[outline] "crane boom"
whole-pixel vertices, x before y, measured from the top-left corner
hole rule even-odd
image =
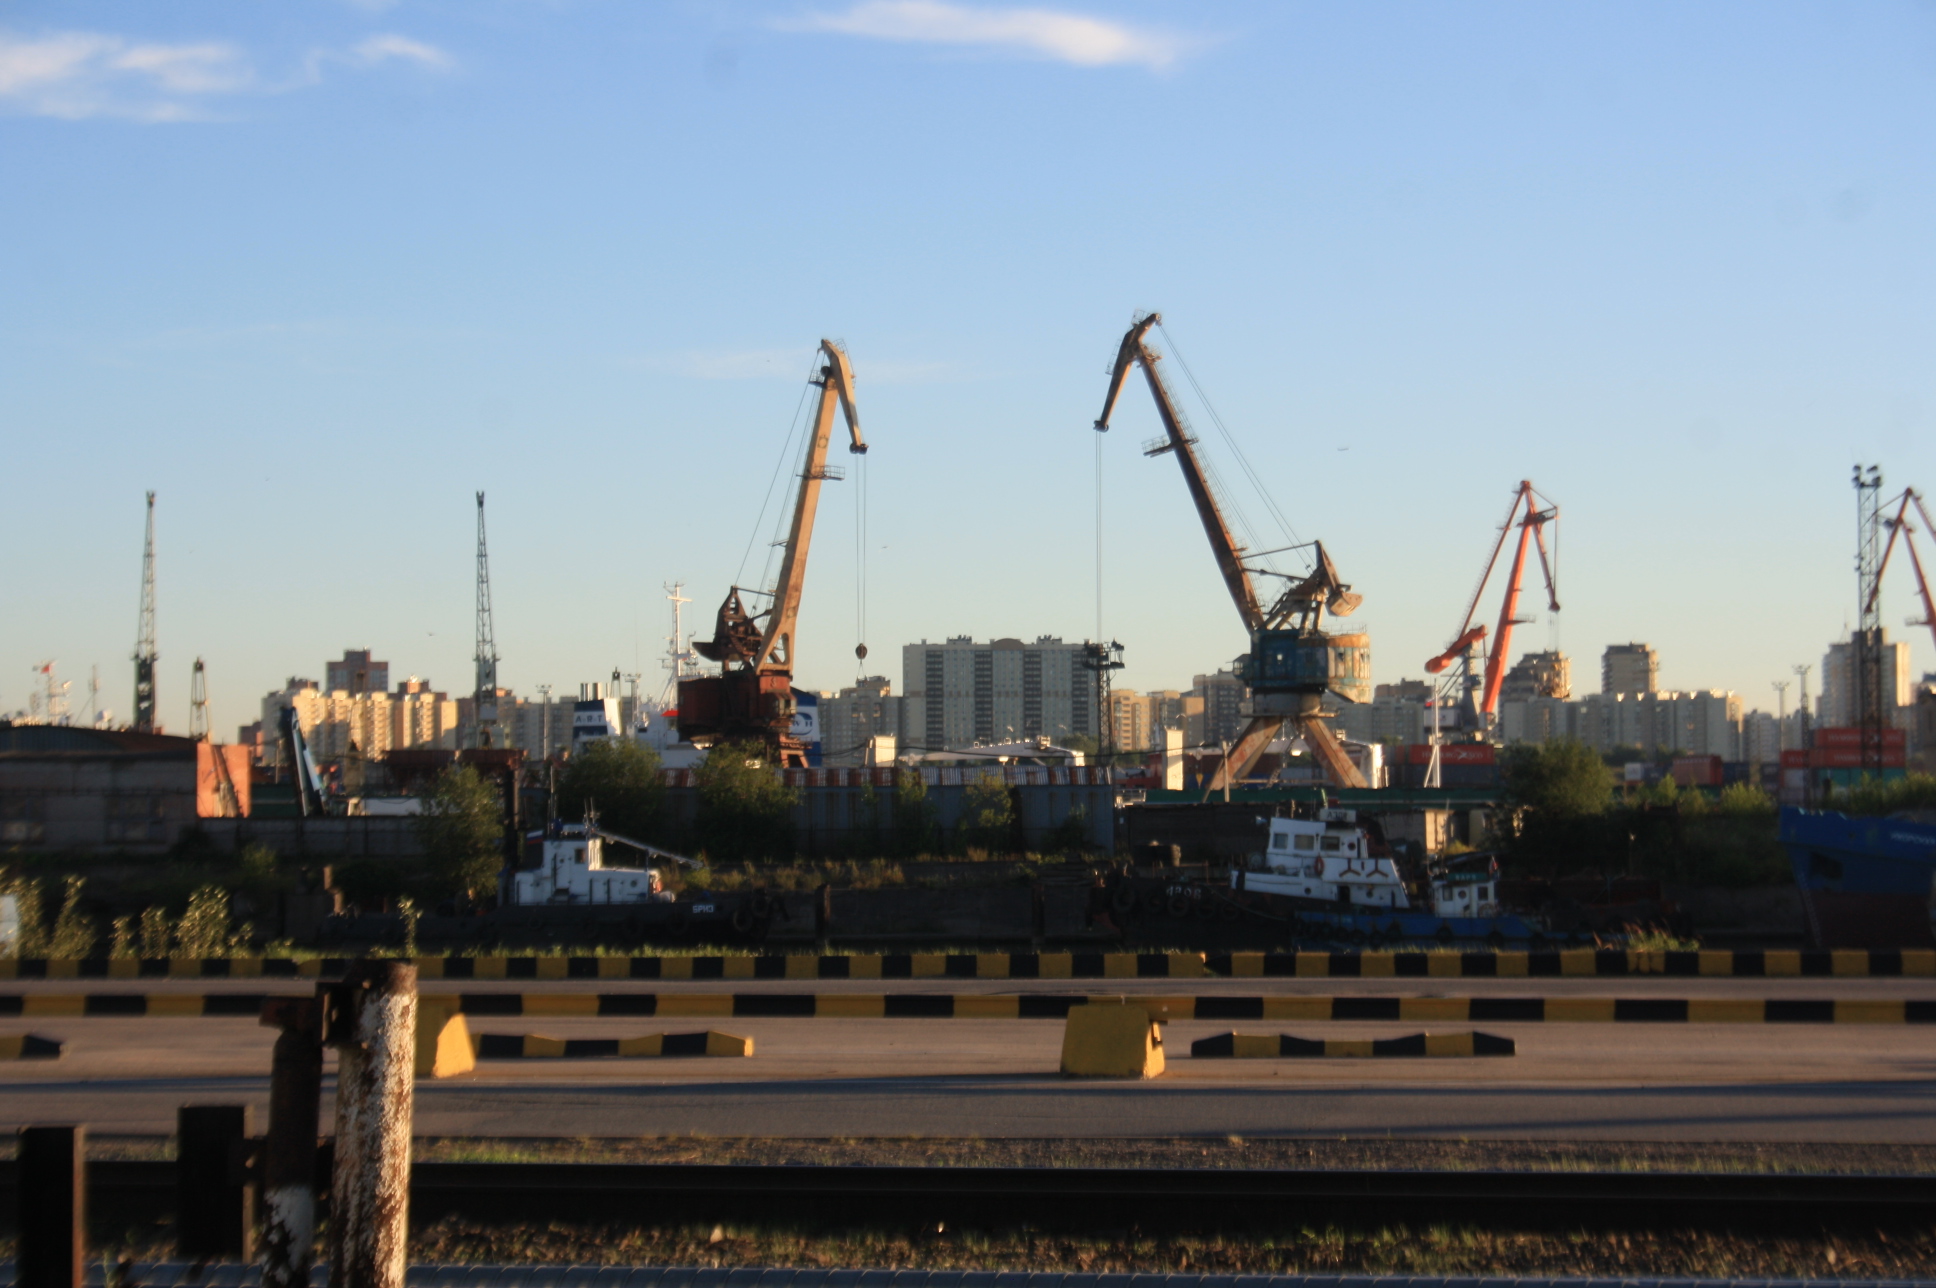
[[[1919,622],[1913,620],[1908,624],[1928,626],[1936,639],[1936,605],[1913,539],[1915,530],[1906,516],[1912,504],[1923,523],[1925,533],[1936,537],[1936,530],[1919,494],[1911,487],[1902,494],[1896,517],[1888,521],[1889,533],[1864,614],[1874,611],[1885,571],[1899,535],[1910,558],[1919,596],[1923,603],[1925,618]]]
[[[1447,648],[1424,664],[1429,674],[1440,674],[1456,659],[1487,637],[1487,627],[1471,623],[1486,587],[1515,524],[1520,532],[1506,581],[1506,590],[1484,671],[1479,712],[1489,717],[1495,712],[1506,669],[1514,626],[1527,621],[1516,616],[1529,546],[1537,551],[1548,594],[1548,607],[1551,612],[1559,612],[1554,567],[1544,536],[1545,525],[1558,519],[1558,506],[1539,507],[1542,499],[1528,479],[1520,481],[1455,638]]]

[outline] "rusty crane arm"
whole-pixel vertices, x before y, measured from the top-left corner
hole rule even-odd
[[[855,403],[853,374],[845,351],[832,341],[823,339],[819,348],[827,359],[819,374],[820,393],[782,563],[756,659],[759,669],[791,669],[794,658],[794,637],[822,481],[839,475],[830,473],[826,462],[837,401],[850,434],[849,452],[856,454],[866,453]]]
[[[1250,573],[1241,560],[1243,554],[1222,514],[1189,434],[1157,365],[1161,357],[1146,344],[1147,331],[1161,323],[1161,315],[1153,312],[1137,320],[1123,337],[1113,368],[1102,412],[1093,428],[1106,433],[1131,367],[1140,364],[1165,430],[1165,440],[1145,452],[1150,456],[1174,453],[1227,590],[1248,632],[1255,632],[1283,614],[1285,601],[1294,598],[1297,591],[1316,585],[1319,603],[1328,598],[1339,616],[1357,607],[1358,598],[1339,582],[1320,545],[1317,554],[1318,570],[1302,586],[1294,587],[1267,618]],[[1255,716],[1226,754],[1208,788],[1214,792],[1248,775],[1284,726],[1284,716]],[[1338,783],[1348,787],[1366,787],[1364,779],[1322,719],[1299,717],[1299,731]]]
[[[1909,621],[1910,625],[1928,626],[1936,639],[1936,605],[1914,542],[1914,527],[1908,520],[1908,511],[1913,505],[1924,526],[1923,532],[1936,536],[1936,530],[1919,494],[1913,489],[1904,489],[1896,516],[1888,522],[1889,534],[1864,613],[1874,611],[1885,571],[1899,535],[1909,556],[1925,615],[1922,621]]]
[[[1424,664],[1428,673],[1439,674],[1470,647],[1484,640],[1489,632],[1483,623],[1474,625],[1472,620],[1513,527],[1519,526],[1519,538],[1506,580],[1506,591],[1485,670],[1480,711],[1489,716],[1495,711],[1503,681],[1514,627],[1525,620],[1516,617],[1529,545],[1536,549],[1547,589],[1549,611],[1560,611],[1553,566],[1543,528],[1558,517],[1557,506],[1539,507],[1542,499],[1528,480],[1521,480],[1456,635],[1447,648]]]

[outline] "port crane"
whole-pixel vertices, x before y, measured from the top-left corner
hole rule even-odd
[[[1132,366],[1140,365],[1166,434],[1144,450],[1147,456],[1174,454],[1225,585],[1249,634],[1250,649],[1242,661],[1242,676],[1250,693],[1248,724],[1221,762],[1207,790],[1219,791],[1246,777],[1287,723],[1292,722],[1337,786],[1361,788],[1368,784],[1325,722],[1319,707],[1326,692],[1357,702],[1369,697],[1369,638],[1364,634],[1332,635],[1318,629],[1325,612],[1340,618],[1356,610],[1363,598],[1342,581],[1321,543],[1313,543],[1315,568],[1307,576],[1292,581],[1267,608],[1258,592],[1253,573],[1224,518],[1187,429],[1158,367],[1161,356],[1147,343],[1146,334],[1162,320],[1152,312],[1136,320],[1122,339],[1096,431],[1105,433]]]
[[[774,763],[783,767],[805,767],[806,746],[790,734],[795,712],[792,684],[797,623],[821,484],[844,476],[826,463],[837,404],[849,433],[849,453],[867,453],[856,408],[853,374],[846,351],[833,341],[822,339],[818,352],[825,357],[811,383],[820,389],[778,580],[770,593],[732,586],[717,613],[713,639],[692,641],[698,654],[721,665],[720,675],[679,677],[677,706],[680,737],[702,746],[729,741],[764,742]],[[756,612],[746,604],[748,595],[770,596],[766,609]]]
[[[1868,592],[1868,602],[1864,607],[1866,616],[1874,613],[1884,573],[1899,537],[1907,551],[1924,611],[1923,620],[1910,619],[1907,625],[1928,627],[1936,640],[1936,603],[1914,542],[1915,527],[1909,522],[1909,512],[1912,506],[1923,525],[1923,532],[1936,540],[1936,526],[1924,505],[1922,495],[1908,487],[1897,501],[1897,512],[1894,518],[1885,521],[1889,534],[1873,583]]]
[[[1553,561],[1548,549],[1545,528],[1558,520],[1559,508],[1525,480],[1521,480],[1460,626],[1449,646],[1424,664],[1428,674],[1441,675],[1456,662],[1463,664],[1464,685],[1473,717],[1489,724],[1495,715],[1507,664],[1510,643],[1515,626],[1532,620],[1517,615],[1529,545],[1536,549],[1545,581],[1549,612],[1559,612]],[[1516,526],[1520,532],[1506,582],[1505,594],[1482,675],[1475,675],[1473,661],[1487,638],[1488,627],[1473,620],[1509,536]],[[1437,759],[1437,708],[1443,697],[1435,700],[1433,770]]]

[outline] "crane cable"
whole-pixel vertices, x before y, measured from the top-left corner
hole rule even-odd
[[[807,383],[803,386],[801,394],[789,426],[788,434],[781,451],[760,510],[749,535],[749,539],[734,579],[734,586],[743,585],[745,567],[763,522],[765,513],[770,505],[780,476],[789,457],[793,437],[798,431],[801,413],[806,401],[808,392],[813,386],[812,380],[813,368],[810,367]],[[819,355],[816,349],[813,362],[817,365]],[[765,584],[763,571],[761,586]],[[770,546],[768,564],[770,568]]]
[[[866,454],[861,453],[854,456],[856,475],[856,679],[865,679],[866,635],[867,551],[867,520],[868,516]]]

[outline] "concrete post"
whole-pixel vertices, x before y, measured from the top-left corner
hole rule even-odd
[[[315,1185],[322,1057],[321,1034],[322,1003],[319,998],[277,998],[264,1004],[262,1025],[280,1028],[272,1059],[269,1124],[262,1163],[263,1249],[263,1288],[308,1288],[316,1225]]]
[[[324,1021],[324,1042],[338,1050],[336,1121],[331,1199],[329,1288],[405,1288],[417,1001],[415,965],[390,961],[357,962],[343,982],[327,993]]]
[[[18,1141],[18,1245],[16,1281],[20,1288],[81,1288],[86,1257],[86,1171],[84,1126],[42,1126],[21,1128]]]

